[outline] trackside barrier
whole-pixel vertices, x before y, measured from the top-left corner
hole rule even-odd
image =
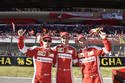
[[[17,56],[0,56],[0,66],[33,66],[33,58],[29,57],[25,57],[21,56],[23,57]],[[125,57],[100,57],[100,66],[105,67],[116,67],[125,66]]]

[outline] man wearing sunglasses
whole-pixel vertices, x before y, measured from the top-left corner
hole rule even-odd
[[[78,52],[78,56],[79,60],[78,60],[80,64],[81,70],[83,76],[82,79],[82,83],[102,83],[102,78],[100,74],[99,61],[99,56],[103,55],[104,54],[109,54],[111,51],[111,47],[110,42],[109,42],[105,33],[101,31],[98,31],[98,29],[93,29],[92,34],[95,34],[100,36],[102,40],[102,42],[104,45],[104,47],[102,48],[95,46],[87,46],[87,42],[86,38],[82,35],[79,35],[78,38],[78,43],[80,44],[81,48]]]
[[[34,61],[34,75],[32,83],[49,83],[53,82],[51,80],[51,74],[52,66],[55,62],[56,60],[56,56],[54,55],[56,55],[54,51],[52,49],[51,51],[50,45],[51,47],[52,38],[50,36],[46,35],[42,37],[40,41],[42,42],[42,46],[40,47],[34,47],[36,46],[30,47],[26,47],[24,43],[24,39],[23,34],[26,32],[22,30],[19,30],[18,33],[19,37],[18,42],[18,46],[19,50],[27,55],[27,56],[32,57],[33,57]]]
[[[63,32],[60,34],[61,38],[61,44],[57,45],[54,49],[57,53],[57,72],[56,76],[57,74],[56,79],[56,83],[72,83],[73,82],[72,77],[73,77],[72,74],[72,62],[73,60],[75,64],[76,57],[77,59],[76,49],[70,45],[69,46],[69,42],[68,44],[70,38],[70,34],[67,32]]]

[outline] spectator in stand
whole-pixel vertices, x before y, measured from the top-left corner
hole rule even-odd
[[[36,65],[34,67],[35,71],[33,81],[32,83],[49,83],[53,82],[51,80],[51,74],[52,66],[55,62],[56,60],[56,56],[54,55],[56,55],[54,51],[52,50],[51,50],[50,46],[52,42],[52,38],[50,36],[46,35],[41,38],[41,42],[44,44],[40,47],[35,46],[33,47],[26,47],[24,43],[24,38],[23,36],[25,32],[26,31],[20,30],[18,32],[19,37],[18,42],[18,46],[19,50],[25,54],[27,55],[25,56],[33,57],[35,62],[34,64]]]
[[[78,60],[80,64],[82,75],[82,83],[102,83],[102,79],[100,75],[99,64],[99,56],[103,55],[104,53],[106,54],[111,52],[111,47],[110,43],[107,39],[107,37],[105,33],[99,30],[99,28],[95,29],[92,30],[92,34],[95,34],[100,35],[101,39],[102,38],[103,45],[104,43],[104,48],[100,48],[96,46],[87,46],[86,38],[82,35],[81,34],[78,38],[78,42],[83,46],[79,49],[78,53],[78,56],[79,60]]]
[[[28,30],[28,36],[35,36],[35,30],[32,28]]]
[[[48,33],[48,28],[47,30],[44,26],[42,29],[42,35],[44,35]]]

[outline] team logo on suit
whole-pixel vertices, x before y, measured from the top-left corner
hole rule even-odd
[[[84,57],[84,53],[78,53],[78,57],[80,58]]]
[[[58,48],[58,52],[64,52],[64,49],[62,48]]]
[[[54,57],[54,54],[49,54],[50,57]]]
[[[45,56],[46,54],[46,52],[44,51],[38,51],[37,55],[41,56]]]

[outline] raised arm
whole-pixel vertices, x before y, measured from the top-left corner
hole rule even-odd
[[[102,43],[104,44],[104,47],[102,48],[104,53],[107,54],[109,54],[111,51],[111,45],[108,39],[107,40],[107,36],[106,33],[102,32],[99,33],[99,34],[102,39]]]
[[[25,30],[22,30],[22,29],[18,31],[18,36],[19,36],[18,40],[18,44],[17,42],[19,50],[23,53],[26,54],[26,55],[31,57],[36,56],[37,52],[37,48],[36,50],[37,47],[26,47],[24,41],[24,36],[23,36],[25,32]]]
[[[107,34],[103,32],[102,33],[103,28],[96,28],[91,30],[91,34],[95,34],[100,36],[102,40],[102,42],[104,45],[104,47],[102,48],[95,47],[96,51],[96,55],[98,56],[103,54],[107,54],[111,53],[111,45],[108,39],[107,38]]]
[[[105,33],[101,31],[100,32],[99,34],[102,40],[102,42],[104,46],[103,48],[99,49],[98,48],[96,54],[99,56],[104,54],[108,54],[108,56],[111,52],[111,45],[108,39],[107,40],[107,36],[106,33]]]

